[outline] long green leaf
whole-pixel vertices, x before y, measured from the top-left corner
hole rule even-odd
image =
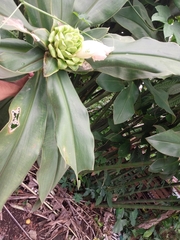
[[[17,53],[15,52],[19,53],[23,52],[24,53],[30,50],[31,48],[32,50],[32,45],[31,45],[23,40],[11,38],[8,38],[4,39],[0,39],[0,51],[1,53],[4,52],[8,53],[9,52],[12,54]]]
[[[176,157],[180,157],[180,132],[176,132],[172,130],[168,130],[168,131],[163,132],[152,136],[145,139],[155,148],[155,149],[164,154],[170,156]]]
[[[25,53],[18,53],[15,51],[14,53],[13,49],[6,52],[2,52],[2,54],[0,56],[0,79],[2,79],[17,76],[27,73],[32,72],[34,72],[42,68],[43,63],[43,59],[44,53],[40,48],[34,48],[29,51]],[[0,50],[1,52],[1,48],[0,46]]]
[[[94,62],[89,60],[88,61],[95,70],[105,73],[112,76],[126,80],[143,79],[149,78],[150,79],[157,77],[162,78],[167,77],[171,75],[180,75],[180,69],[179,65],[180,59],[180,46],[174,43],[167,42],[169,43],[160,42],[156,40],[149,38],[143,38],[136,41],[126,42],[122,42],[122,38],[117,35],[110,35],[103,40],[104,44],[115,47],[114,51],[103,61]]]
[[[128,0],[110,0],[112,1],[106,0],[75,0],[74,7],[74,11],[79,14],[79,18],[83,20],[79,21],[78,27],[81,29],[85,29],[87,27],[92,26],[96,26],[99,24],[103,23],[109,19],[120,10],[127,1]],[[89,26],[88,24],[89,22]]]
[[[128,6],[123,8],[113,17],[117,23],[118,23],[126,29],[127,29],[132,33],[134,37],[138,39],[144,37],[149,37],[156,38],[156,32],[154,28],[146,10],[144,6],[138,1],[134,1],[134,6]]]
[[[39,0],[29,0],[25,1],[32,5],[39,9],[44,11],[54,16],[70,25],[74,26],[78,20],[73,13],[73,10],[74,0],[65,0],[67,1],[61,0],[43,0],[45,1]],[[43,27],[49,30],[51,30],[51,29],[53,22],[51,17],[43,13],[28,6],[26,6],[26,11],[27,9],[28,16],[32,25],[37,27],[39,28]]]
[[[46,97],[45,83],[44,79],[40,74],[36,74],[32,79],[28,81],[24,87],[14,99],[11,104],[9,111],[10,115],[10,119],[7,125],[3,129],[0,133],[0,155],[1,159],[0,164],[0,190],[1,194],[0,203],[0,209],[2,208],[5,202],[9,196],[21,183],[34,162],[37,158],[40,152],[44,137],[46,122]]]
[[[144,80],[145,85],[147,88],[151,93],[154,97],[154,99],[158,106],[160,107],[169,113],[173,115],[174,115],[174,114],[169,105],[168,101],[168,97],[169,97],[168,93],[163,90],[158,90],[154,88],[149,80]]]
[[[61,154],[65,161],[67,165],[71,166],[74,171],[75,171],[76,175],[83,170],[88,169],[93,169],[94,161],[94,143],[93,136],[90,130],[89,120],[88,116],[87,111],[81,102],[66,72],[60,71],[47,78],[47,90],[53,109],[55,117],[55,129],[57,141],[58,146]]]
[[[114,102],[113,115],[114,122],[115,124],[119,124],[127,120],[133,115],[135,111],[134,108],[134,104],[137,99],[138,95],[138,90],[135,84],[132,81],[128,87],[123,89],[117,97]]]
[[[59,151],[56,142],[55,135],[55,131],[53,114],[51,108],[52,107],[49,107],[46,131],[45,137],[42,148],[41,158],[40,163],[40,167],[37,173],[37,177],[39,188],[39,197],[41,201],[42,204],[49,193],[57,183],[67,170],[67,166],[66,166],[59,162],[64,161],[62,158],[59,158]],[[59,168],[59,164],[61,164],[60,170]]]

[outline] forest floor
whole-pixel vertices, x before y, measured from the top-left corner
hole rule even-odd
[[[38,189],[36,180],[32,176],[30,173],[28,175],[17,191],[13,193],[6,203],[0,215],[0,240],[54,240],[65,240],[69,239],[74,240],[84,240],[117,239],[119,238],[113,237],[112,231],[115,221],[114,213],[109,209],[96,209],[93,203],[88,204],[83,201],[76,203],[71,193],[68,193],[67,190],[58,185],[56,187],[48,196],[45,203],[39,207],[38,196]]]

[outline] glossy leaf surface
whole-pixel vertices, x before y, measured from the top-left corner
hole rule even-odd
[[[4,79],[8,78],[25,74],[30,72],[34,72],[37,71],[42,68],[44,52],[39,48],[35,48],[25,53],[19,53],[10,48],[9,47],[8,51],[2,49],[2,53],[0,56],[0,79]],[[0,46],[0,50],[1,52],[1,48]]]
[[[54,122],[53,115],[50,105],[48,109],[48,114],[46,130],[45,138],[42,146],[42,150],[39,169],[37,173],[37,178],[39,186],[39,197],[41,201],[41,203],[43,203],[48,194],[54,187],[64,174],[66,171],[68,166],[66,165],[65,164],[64,160],[59,155],[59,150],[56,143]],[[59,166],[60,164],[60,168],[59,170]]]
[[[116,13],[120,10],[127,1],[128,0],[110,0],[112,1],[106,0],[75,0],[74,6],[74,10],[79,16],[82,21],[79,21],[78,26],[80,29],[84,29],[87,27],[92,26],[96,26],[104,22],[110,18]]]
[[[151,79],[156,77],[163,78],[167,77],[171,75],[180,75],[179,60],[180,62],[180,46],[174,43],[167,42],[169,43],[160,42],[156,40],[149,38],[143,38],[136,41],[126,42],[122,42],[120,37],[117,35],[111,35],[108,37],[103,39],[104,44],[108,46],[114,46],[114,51],[103,61],[94,62],[87,60],[95,70],[105,73],[112,76],[120,78],[126,80],[145,79],[147,78]]]
[[[59,148],[61,154],[65,161],[67,165],[71,166],[74,171],[75,171],[76,175],[83,170],[88,169],[93,169],[94,161],[93,148],[94,150],[94,142],[92,134],[90,130],[89,121],[87,111],[81,102],[66,72],[60,71],[47,78],[47,90],[53,109],[55,117],[55,129],[57,141],[57,145]]]
[[[1,196],[0,207],[1,209],[7,198],[21,183],[34,162],[35,162],[40,152],[45,132],[46,120],[46,105],[45,101],[46,95],[44,78],[37,73],[32,79],[28,81],[24,88],[22,90],[14,99],[11,104],[9,111],[10,115],[10,120],[0,133],[0,143],[1,141],[0,150],[1,161],[0,164],[0,186]]]
[[[180,133],[172,130],[168,130],[168,131],[163,132],[152,136],[145,139],[155,148],[155,149],[164,154],[170,156],[176,157],[180,157]]]

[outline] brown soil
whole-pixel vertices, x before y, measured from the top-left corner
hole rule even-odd
[[[28,239],[35,240],[64,240],[68,239],[81,240],[90,240],[97,239],[104,236],[108,239],[111,239],[112,229],[115,220],[113,214],[108,211],[101,210],[95,211],[92,204],[87,206],[84,201],[78,204],[73,200],[72,196],[58,185],[55,189],[54,192],[49,195],[45,203],[37,210],[33,212],[33,207],[35,203],[37,204],[38,197],[31,192],[37,192],[35,190],[30,192],[24,187],[28,185],[23,184],[19,190],[9,198],[0,216],[0,240],[24,240]]]

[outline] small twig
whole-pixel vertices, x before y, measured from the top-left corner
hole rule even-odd
[[[5,205],[4,204],[4,208],[6,211],[17,225],[23,232],[27,237],[29,240],[34,240],[31,238],[30,237],[27,233],[18,222],[16,219],[11,213]]]
[[[38,197],[38,194],[36,193],[30,188],[25,184],[23,183],[21,183],[22,186],[27,189],[33,194]],[[54,211],[52,207],[45,201],[43,204],[56,215],[57,215],[56,211]],[[37,183],[37,182],[34,178],[33,180]]]

